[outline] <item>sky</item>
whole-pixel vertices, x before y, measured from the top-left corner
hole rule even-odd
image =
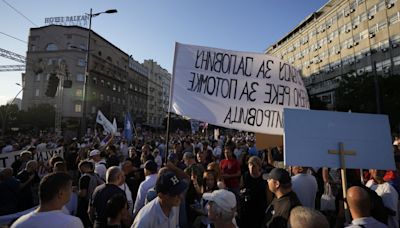
[[[27,49],[27,42],[30,28],[45,26],[45,18],[49,17],[82,15],[89,12],[91,7],[94,13],[116,8],[119,12],[115,14],[103,14],[92,19],[92,29],[106,39],[141,63],[146,59],[153,59],[170,72],[172,72],[172,68],[175,42],[240,51],[264,53],[265,49],[279,40],[299,24],[306,17],[321,8],[327,0],[226,0],[118,0],[84,0],[70,0],[66,1],[44,0],[0,0],[0,48],[25,56]],[[14,83],[21,83],[21,71],[14,72],[0,72],[0,106],[15,97],[21,88]],[[0,56],[0,65],[19,65],[19,63]],[[17,97],[22,98],[21,94]]]

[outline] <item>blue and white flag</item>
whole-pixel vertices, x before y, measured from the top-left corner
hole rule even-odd
[[[128,142],[129,144],[132,140],[133,136],[133,129],[134,127],[130,113],[126,113],[125,115],[124,126],[124,137]]]

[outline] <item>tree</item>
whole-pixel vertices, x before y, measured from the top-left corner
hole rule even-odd
[[[327,110],[327,104],[321,100],[321,99],[316,96],[311,96],[309,100],[310,105],[310,109],[313,110]]]
[[[49,104],[39,104],[28,109],[28,111],[21,111],[20,116],[20,123],[21,129],[29,130],[33,129],[37,131],[42,130],[46,130],[52,128],[54,128],[55,120],[55,110],[53,106]]]
[[[400,122],[400,75],[390,75],[378,76],[375,79],[373,74],[366,74],[368,75],[354,76],[342,76],[339,86],[336,91],[336,110],[341,111],[349,111],[363,113],[377,113],[376,90],[377,85],[379,88],[380,108],[382,114],[388,114],[392,129],[397,129]]]

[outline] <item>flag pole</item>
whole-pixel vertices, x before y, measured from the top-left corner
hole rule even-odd
[[[165,164],[166,164],[168,160],[169,150],[169,146],[170,128],[170,122],[172,106],[173,87],[174,83],[174,78],[176,63],[177,51],[178,47],[178,43],[176,42],[175,41],[175,46],[174,57],[172,75],[170,82],[169,101],[168,114],[167,118],[166,141],[166,151],[164,152],[165,156]]]

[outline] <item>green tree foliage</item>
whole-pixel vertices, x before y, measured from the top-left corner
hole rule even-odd
[[[21,132],[31,131],[35,131],[46,130],[54,128],[55,120],[55,110],[53,106],[49,104],[40,104],[30,108],[26,111],[19,111],[17,105],[6,105],[0,106],[0,112],[2,115],[2,120],[5,118],[5,121],[2,121],[2,125],[5,125],[4,129],[6,134],[10,132],[10,128],[19,128]]]
[[[336,91],[336,110],[341,111],[349,111],[363,113],[377,113],[376,90],[376,86],[379,86],[380,108],[382,114],[387,114],[389,117],[391,125],[393,130],[398,128],[400,121],[400,75],[391,75],[377,76],[376,79],[372,73],[368,75],[354,76],[343,76]]]
[[[312,110],[327,110],[327,104],[321,100],[321,99],[316,96],[312,96],[309,98],[310,108]]]

